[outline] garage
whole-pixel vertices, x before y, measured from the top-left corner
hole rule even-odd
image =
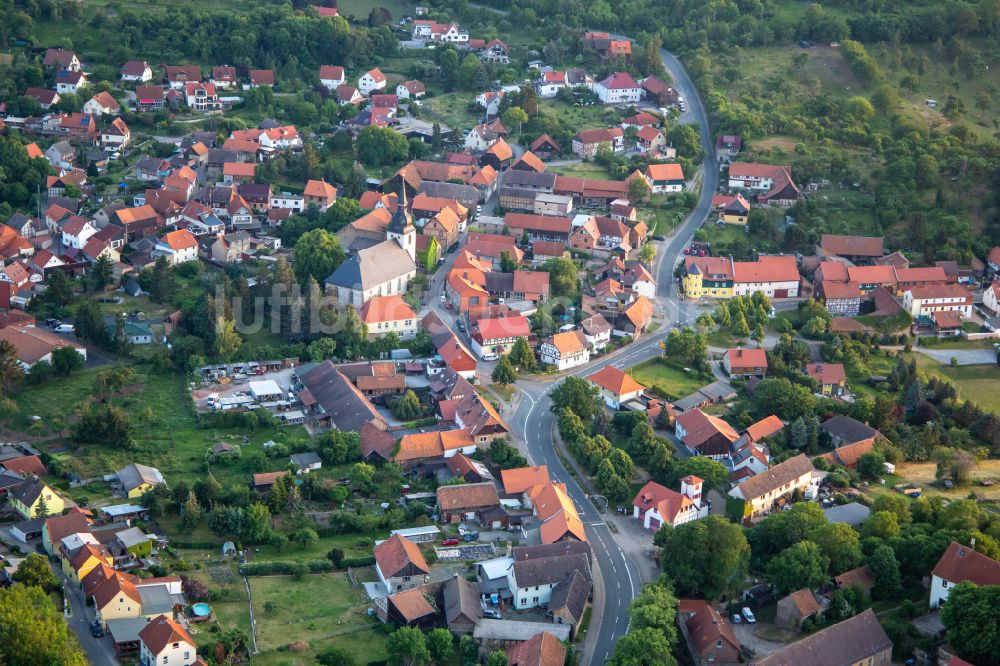
[[[650,523],[649,528],[654,531],[659,529],[661,526],[661,521],[658,519],[650,517]]]
[[[774,298],[788,298],[788,289],[775,289],[774,294]]]

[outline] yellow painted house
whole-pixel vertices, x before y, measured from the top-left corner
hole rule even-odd
[[[688,257],[682,279],[682,287],[685,295],[689,298],[695,299],[704,297],[721,298],[731,298],[734,294],[734,278],[731,260],[725,257]]]
[[[750,212],[750,205],[741,194],[731,195],[717,194],[713,196],[712,207],[720,215],[718,219],[728,224],[747,225]]]
[[[147,491],[161,484],[165,484],[164,478],[158,469],[137,463],[131,463],[116,473],[119,480],[128,498],[133,499],[138,499]]]
[[[8,496],[12,507],[25,519],[32,519],[37,517],[60,514],[65,508],[65,501],[51,488],[36,476],[30,476],[20,485],[9,491]]]
[[[138,580],[135,576],[114,571],[110,577],[95,581],[88,586],[89,580],[85,582],[84,588],[88,595],[94,599],[94,607],[97,620],[103,624],[113,619],[136,618],[143,616],[142,601],[136,584]],[[90,575],[100,578],[96,571]]]
[[[102,564],[110,566],[113,564],[113,558],[105,549],[98,545],[87,543],[80,548],[71,557],[67,557],[68,553],[63,549],[62,558],[63,571],[67,578],[78,584],[92,571]]]

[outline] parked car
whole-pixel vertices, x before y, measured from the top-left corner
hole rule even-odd
[[[68,324],[60,324],[54,328],[54,331],[58,333],[73,333],[75,329],[74,325]]]
[[[476,541],[479,537],[479,532],[471,532],[464,535],[463,538],[464,541],[469,542]]]
[[[683,250],[683,254],[688,255],[689,255],[693,252],[692,251],[690,247],[685,247]]]
[[[652,240],[657,241],[663,241],[666,239],[664,235],[655,234],[657,235],[652,235]]]
[[[735,613],[731,614],[730,618],[731,624],[740,624],[742,623],[742,619],[740,615]]]
[[[447,296],[445,293],[441,293],[440,298],[440,302],[445,303],[447,300]]]
[[[460,544],[459,540],[454,538],[449,538],[451,539],[446,539],[442,541],[442,545],[445,546],[456,546]]]
[[[498,610],[492,609],[483,609],[483,616],[487,618],[494,619],[502,619],[502,615]]]
[[[99,638],[103,636],[103,629],[102,625],[99,621],[95,621],[91,623],[90,628],[92,636]]]
[[[755,616],[749,607],[743,607],[741,612],[744,619],[748,624],[755,624],[756,622]]]
[[[460,332],[465,332],[466,328],[465,324],[463,320],[459,320],[456,322],[456,326]]]

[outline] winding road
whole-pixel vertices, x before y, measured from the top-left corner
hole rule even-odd
[[[631,600],[640,592],[643,583],[636,562],[621,549],[605,520],[581,485],[567,470],[554,450],[555,422],[550,395],[555,383],[523,380],[516,384],[522,395],[510,422],[525,443],[532,465],[546,464],[552,477],[564,483],[584,522],[603,584],[602,607],[595,610],[591,628],[598,633],[586,664],[604,664],[613,652],[617,640],[627,632],[629,624],[628,613]],[[717,191],[719,173],[712,139],[705,111],[696,89],[678,59],[667,51],[661,50],[662,61],[677,90],[687,102],[688,110],[680,117],[683,122],[695,122],[699,125],[701,141],[705,156],[702,168],[702,190],[696,206],[668,240],[662,242],[654,269],[658,280],[657,296],[665,321],[658,334],[651,334],[609,355],[572,371],[572,376],[586,376],[608,365],[625,368],[658,355],[660,342],[675,323],[688,321],[688,307],[675,291],[673,271],[695,231],[708,217],[713,194]]]

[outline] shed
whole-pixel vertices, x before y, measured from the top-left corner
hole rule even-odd
[[[251,395],[256,401],[263,402],[279,400],[283,397],[283,391],[274,380],[261,380],[249,382],[249,390]]]
[[[237,555],[237,551],[234,543],[230,541],[226,541],[222,547],[222,556],[233,556]]]
[[[407,528],[401,529],[391,530],[390,535],[398,535],[417,543],[432,542],[436,540],[440,534],[440,529],[436,526],[431,526]]]
[[[775,624],[780,627],[799,630],[805,619],[819,615],[824,610],[810,589],[803,588],[786,596],[778,601]]]

